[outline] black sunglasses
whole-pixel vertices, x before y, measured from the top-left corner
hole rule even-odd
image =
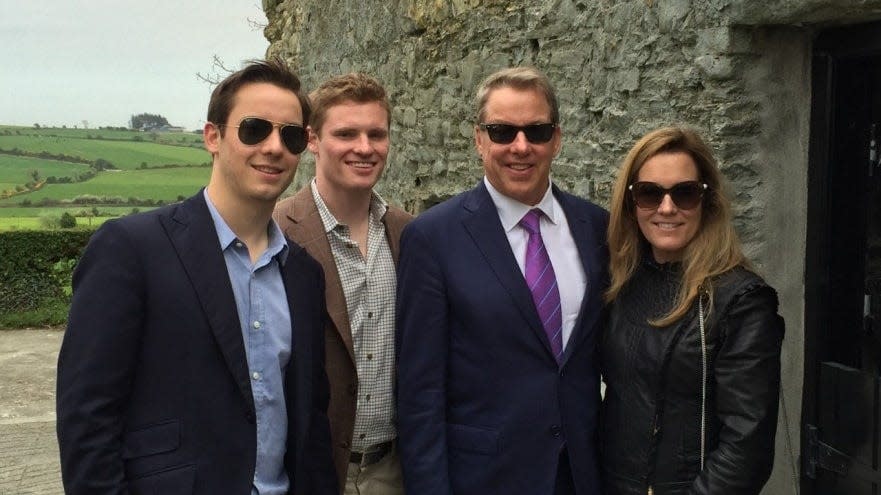
[[[678,183],[670,188],[665,188],[656,183],[643,181],[633,183],[628,187],[637,206],[644,209],[657,209],[663,201],[665,195],[669,194],[672,200],[679,209],[689,210],[699,206],[705,192],[708,188],[707,184],[696,181],[687,181]]]
[[[552,139],[557,124],[551,123],[533,124],[525,126],[517,126],[506,124],[490,124],[482,123],[477,126],[486,131],[491,141],[498,144],[508,144],[514,141],[518,133],[522,131],[529,142],[535,144],[546,143]]]
[[[303,152],[306,147],[308,139],[307,131],[301,125],[276,122],[261,118],[255,117],[246,117],[241,120],[237,126],[228,125],[227,127],[238,128],[238,138],[243,144],[250,145],[255,145],[265,140],[272,132],[275,127],[278,127],[281,139],[287,149],[293,154],[299,154]]]

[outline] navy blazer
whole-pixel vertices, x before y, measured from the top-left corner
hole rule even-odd
[[[67,494],[250,494],[255,467],[256,449],[255,409],[236,304],[218,237],[202,192],[184,202],[106,223],[94,234],[72,277],[74,292],[68,324],[59,356],[57,390],[57,428],[64,486]],[[323,326],[326,318],[322,270],[297,244],[289,243],[289,254],[282,273],[292,321],[292,355],[285,375],[288,430],[285,464],[293,494],[336,494],[336,479],[330,457],[330,439],[327,419],[328,387],[324,366]]]
[[[482,181],[476,188],[428,210],[406,227],[402,235],[398,288],[398,429],[406,492],[422,495],[477,494],[552,494],[562,447],[567,447],[577,494],[599,494],[596,442],[597,413],[600,400],[599,377],[595,353],[602,304],[601,294],[608,284],[605,232],[609,217],[602,208],[553,188],[553,192],[566,216],[587,277],[587,292],[560,365],[556,361],[490,195]]]

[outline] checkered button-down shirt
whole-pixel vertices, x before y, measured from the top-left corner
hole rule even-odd
[[[311,190],[333,254],[344,293],[353,341],[359,386],[352,449],[357,452],[367,452],[370,447],[395,438],[393,385],[394,367],[394,322],[396,279],[394,260],[388,243],[382,218],[389,206],[378,194],[373,193],[369,211],[367,250],[366,260],[362,255],[358,244],[351,238],[349,227],[337,221],[320,196],[313,179]]]

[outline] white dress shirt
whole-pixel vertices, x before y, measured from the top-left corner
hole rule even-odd
[[[587,281],[579,253],[571,233],[565,213],[552,192],[550,184],[542,200],[534,206],[527,205],[504,195],[493,187],[485,176],[484,182],[497,210],[502,225],[521,272],[525,275],[525,255],[529,233],[518,224],[525,214],[533,208],[538,208],[544,213],[540,221],[541,234],[556,276],[561,299],[563,349],[565,349],[577,319],[587,287]]]

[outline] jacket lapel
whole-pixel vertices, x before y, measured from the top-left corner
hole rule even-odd
[[[248,369],[235,298],[215,227],[201,191],[173,210],[170,216],[159,217],[178,255],[182,265],[192,285],[215,338],[240,392],[250,411],[254,413],[254,403],[248,375]]]
[[[317,261],[323,266],[328,268],[324,272],[326,288],[325,293],[328,314],[346,347],[351,359],[355,363],[353,341],[344,293],[337,266],[319,213],[311,193],[311,189],[308,185],[296,193],[290,208],[282,214],[298,227],[285,229],[285,235],[301,246]]]
[[[553,360],[553,353],[533,302],[531,294],[520,270],[500,221],[496,207],[482,180],[477,187],[469,192],[463,203],[465,211],[463,222],[466,229],[501,283],[513,299],[515,305],[532,330],[547,350],[549,357]]]
[[[580,310],[565,350],[561,365],[565,365],[568,358],[581,341],[590,334],[601,311],[601,291],[606,289],[601,277],[603,272],[602,261],[598,251],[603,243],[597,238],[593,227],[585,209],[577,209],[572,197],[553,187],[553,193],[566,215],[567,221],[584,270],[587,289],[583,297]]]

